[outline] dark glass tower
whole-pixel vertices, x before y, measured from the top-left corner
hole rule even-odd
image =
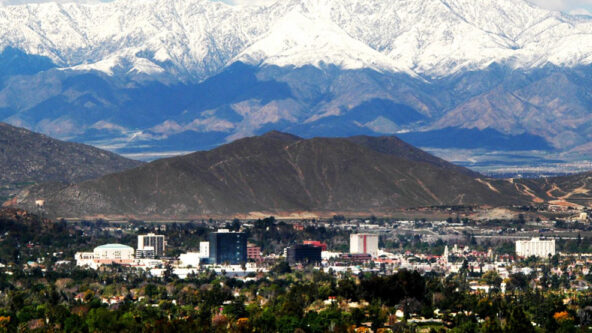
[[[247,239],[245,233],[220,231],[218,232],[210,233],[209,238],[209,264],[228,264],[235,265],[247,263]]]
[[[323,248],[308,244],[297,244],[287,248],[287,259],[289,264],[293,264],[300,263],[309,264],[320,263],[322,260],[321,253]]]

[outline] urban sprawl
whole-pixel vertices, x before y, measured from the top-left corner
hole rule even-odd
[[[272,217],[255,220],[210,220],[185,222],[91,221],[24,222],[29,216],[23,212],[20,223],[4,222],[0,249],[9,260],[2,264],[5,291],[0,297],[0,326],[25,331],[39,328],[72,331],[115,331],[286,332],[442,332],[512,332],[535,329],[550,331],[581,329],[592,326],[592,231],[587,211],[569,211],[548,220],[536,209],[525,207],[516,210],[512,218],[471,219],[465,207],[444,210],[450,217],[431,220],[422,219],[348,218],[337,215],[330,219],[278,220]],[[55,308],[63,308],[63,315],[57,316]]]

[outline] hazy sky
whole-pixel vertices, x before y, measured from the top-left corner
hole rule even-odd
[[[583,14],[592,15],[592,0],[527,0],[542,7],[554,10],[559,10],[570,13],[575,14]],[[252,3],[263,3],[277,1],[275,0],[221,0],[225,2],[245,4]]]
[[[576,14],[590,14],[592,11],[592,0],[532,0],[530,1],[541,6],[547,8],[555,10],[560,10]]]
[[[585,14],[592,15],[592,0],[529,0],[532,2],[545,8],[562,11],[574,14]],[[48,2],[52,1],[57,2],[87,2],[110,1],[108,0],[0,0],[0,4],[18,4],[36,2]],[[227,2],[231,2],[243,4],[253,3],[272,2],[277,0],[221,0]],[[389,1],[391,0],[384,0]]]
[[[592,15],[592,0],[527,0],[542,7],[554,10],[559,10],[570,13],[575,14],[583,14]],[[252,3],[264,3],[273,2],[277,0],[221,0],[225,2],[245,4]]]

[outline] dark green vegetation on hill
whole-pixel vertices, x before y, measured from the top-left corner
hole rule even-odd
[[[130,160],[109,152],[85,145],[60,141],[0,122],[0,197],[7,196],[13,191],[28,184],[51,181],[62,182],[74,182],[93,178],[138,166],[142,164],[141,162]]]
[[[210,151],[156,161],[138,168],[67,186],[44,185],[35,187],[17,197],[18,205],[29,209],[34,207],[34,199],[45,199],[46,212],[52,216],[72,217],[104,215],[189,217],[196,216],[225,216],[255,212],[283,213],[300,212],[380,212],[387,213],[393,209],[441,205],[470,205],[475,204],[508,205],[528,201],[508,182],[500,182],[493,189],[470,171],[429,155],[395,138],[379,138],[357,137],[347,139],[319,138],[305,140],[294,136],[277,132],[271,132],[263,136],[242,139]]]

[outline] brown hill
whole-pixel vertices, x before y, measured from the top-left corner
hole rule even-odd
[[[515,185],[524,193],[531,195],[534,202],[546,202],[552,205],[567,207],[592,207],[592,172],[587,172],[578,174],[559,177],[532,179],[522,179],[514,180]]]
[[[503,205],[526,201],[525,197],[518,194],[511,183],[501,182],[494,188],[471,172],[429,155],[394,138],[373,138],[359,137],[343,139],[316,138],[307,140],[279,132],[272,132],[263,136],[242,139],[212,150],[156,161],[137,168],[69,186],[41,185],[21,193],[17,198],[19,207],[33,208],[35,199],[44,199],[46,212],[51,216],[68,217],[100,216],[167,217],[230,216],[255,212],[278,213],[316,212],[324,213],[341,212],[387,212],[401,208],[438,205],[482,204]]]
[[[0,123],[0,181],[0,198],[9,195],[11,191],[28,184],[52,181],[63,182],[74,182],[98,177],[106,174],[120,171],[141,165],[142,162],[127,159],[115,154],[86,145],[61,141],[20,128],[11,126],[4,123]]]
[[[415,147],[394,136],[384,136],[380,137],[364,136],[355,136],[346,139],[352,142],[366,147],[380,153],[388,154],[412,161],[429,163],[442,168],[452,170],[476,177],[482,176],[481,175],[467,168],[461,167],[439,158]]]

